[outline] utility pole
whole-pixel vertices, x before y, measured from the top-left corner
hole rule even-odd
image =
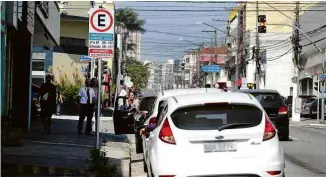
[[[293,105],[294,105],[292,109],[292,120],[295,121],[300,121],[300,111],[301,106],[299,101],[300,83],[299,79],[300,73],[299,63],[300,57],[300,43],[299,45],[300,40],[299,36],[299,32],[298,28],[300,28],[299,19],[299,2],[296,2],[295,13],[295,24],[294,24],[296,28],[293,35],[294,56],[295,60],[296,74],[296,78],[295,99],[293,99]]]
[[[259,89],[260,87],[260,44],[259,37],[258,26],[259,26],[258,22],[259,8],[259,4],[257,0],[256,5],[256,18],[257,16],[256,25],[256,42],[255,53],[256,69],[256,75],[255,79],[256,83],[256,89]]]

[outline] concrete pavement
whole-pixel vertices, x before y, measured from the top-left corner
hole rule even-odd
[[[54,116],[52,120],[52,131],[51,135],[42,135],[42,124],[40,120],[32,120],[31,131],[22,141],[24,145],[23,147],[2,147],[2,164],[24,166],[22,167],[30,166],[29,171],[31,171],[29,175],[35,174],[35,167],[43,168],[44,173],[41,173],[45,176],[50,174],[55,175],[54,171],[60,169],[61,173],[67,173],[67,169],[70,169],[76,173],[68,175],[74,176],[83,175],[85,170],[88,166],[85,160],[90,158],[90,150],[95,144],[95,136],[77,135],[77,116]],[[112,130],[113,128],[111,118],[102,118],[100,126],[100,141],[102,145],[102,150],[107,152],[107,156],[109,161],[116,164],[122,176],[129,176],[130,149],[127,136],[122,135],[120,136],[114,135]],[[12,168],[11,166],[7,168],[19,170],[19,167]]]

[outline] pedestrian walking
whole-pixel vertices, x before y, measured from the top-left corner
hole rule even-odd
[[[78,134],[82,134],[83,125],[85,118],[86,116],[87,118],[87,122],[85,132],[86,135],[91,135],[92,127],[92,119],[94,111],[95,92],[93,88],[91,88],[91,81],[90,79],[86,79],[85,82],[85,86],[84,86],[81,88],[80,88],[78,96],[79,96],[79,113],[78,130]]]
[[[57,110],[56,115],[59,116],[61,115],[61,106],[63,103],[63,97],[60,90],[59,91],[58,89],[56,98]]]
[[[52,83],[53,78],[52,75],[48,74],[47,76],[46,74],[46,82],[41,85],[40,90],[41,102],[40,100],[41,108],[41,116],[43,121],[44,131],[43,129],[43,134],[50,134],[51,132],[51,121],[52,113],[53,115],[56,111],[56,86],[53,84]]]

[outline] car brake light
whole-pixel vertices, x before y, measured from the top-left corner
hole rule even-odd
[[[152,117],[151,119],[150,117],[149,124],[156,124],[156,120],[157,118],[156,117]]]
[[[266,141],[272,139],[276,134],[276,130],[274,126],[271,122],[268,116],[266,114],[265,119],[265,127],[263,141]]]
[[[281,106],[279,109],[279,114],[283,115],[288,113],[288,108],[285,106]]]
[[[171,128],[169,124],[168,119],[165,119],[164,123],[163,124],[159,133],[159,138],[164,142],[171,144],[176,144]]]
[[[281,171],[267,171],[268,174],[273,175],[277,175],[281,174]]]

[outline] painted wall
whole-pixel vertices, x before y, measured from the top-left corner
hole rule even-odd
[[[78,61],[80,60],[80,55],[75,54],[71,54],[54,52],[53,55],[53,71],[55,79],[58,80],[60,76],[60,72],[65,75],[66,74],[68,79],[71,81],[75,80],[74,79],[73,74],[75,72],[79,73],[78,74],[81,78],[85,78],[81,71],[82,67],[85,67],[89,64]]]

